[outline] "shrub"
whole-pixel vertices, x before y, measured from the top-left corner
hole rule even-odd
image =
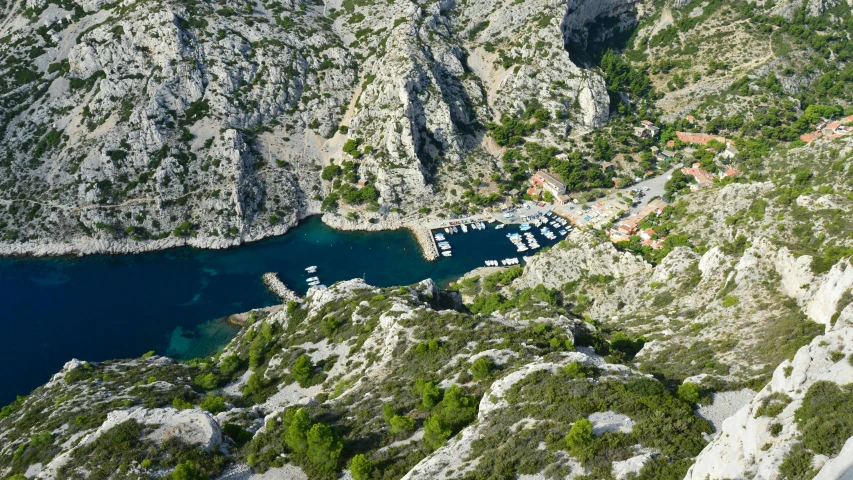
[[[358,454],[353,457],[350,464],[350,470],[354,480],[369,480],[373,478],[372,475],[374,467],[373,463],[363,454]]]
[[[590,456],[593,452],[591,448],[595,440],[593,433],[592,423],[586,419],[580,419],[573,424],[570,432],[566,435],[565,440],[566,446],[568,451],[571,456],[583,461],[588,460]]]
[[[178,410],[182,410],[189,409],[193,408],[193,404],[181,398],[177,397],[173,399],[172,406]]]
[[[699,387],[695,384],[690,382],[686,382],[679,386],[676,394],[678,398],[688,403],[695,405],[699,400],[700,396]]]
[[[424,425],[424,443],[430,450],[434,450],[443,446],[450,437],[452,433],[450,427],[442,417],[441,415],[435,414],[427,419]]]
[[[840,386],[834,383],[826,381],[818,381],[811,386],[803,399],[802,406],[794,413],[794,419],[801,434],[801,438],[805,447],[814,452],[832,457],[838,454],[847,439],[853,436],[853,396],[851,392],[853,385]]]
[[[195,465],[189,461],[184,462],[186,463],[179,464],[171,474],[171,480],[207,480],[208,477],[204,475],[196,469]]]
[[[214,414],[225,411],[226,409],[224,398],[208,394],[205,398],[200,405],[202,409]]]
[[[442,394],[441,389],[431,382],[427,382],[427,383],[423,385],[422,404],[425,408],[430,409],[439,403],[441,399]]]
[[[593,366],[589,366],[585,364],[574,361],[572,361],[563,368],[564,374],[570,378],[590,378],[596,375],[596,368]]]
[[[764,398],[755,413],[755,418],[765,416],[773,418],[780,414],[791,401],[790,397],[780,392],[775,392]]]
[[[406,416],[394,415],[389,421],[392,428],[392,433],[396,434],[400,433],[407,432],[414,430],[415,424],[414,420],[410,417]]]
[[[329,470],[334,469],[337,465],[340,454],[343,448],[343,443],[328,425],[323,423],[315,423],[307,433],[307,456],[310,462],[319,467]]]
[[[783,478],[792,480],[809,479],[813,478],[816,473],[812,467],[812,463],[814,455],[803,447],[803,445],[798,443],[792,447],[790,451],[783,460],[779,467],[779,471]]]
[[[228,378],[232,378],[237,371],[241,369],[242,365],[242,360],[236,354],[232,354],[222,358],[219,365],[220,372],[223,376]]]
[[[306,388],[310,386],[313,378],[314,366],[310,359],[307,355],[301,355],[295,362],[291,371],[292,376],[302,388]]]
[[[474,378],[474,379],[478,380],[489,377],[494,367],[494,365],[491,359],[485,356],[481,357],[474,361],[471,367],[471,372]]]
[[[773,437],[777,437],[781,432],[783,428],[783,426],[779,423],[771,423],[769,427],[769,432]]]
[[[201,388],[205,390],[212,390],[218,386],[218,380],[217,376],[213,372],[209,372],[196,377],[194,383]]]

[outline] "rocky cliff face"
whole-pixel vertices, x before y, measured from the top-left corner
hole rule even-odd
[[[825,392],[842,392],[841,396],[849,398],[849,389],[853,381],[853,348],[851,348],[853,308],[847,307],[827,334],[817,337],[808,345],[801,348],[792,360],[783,362],[775,371],[771,382],[754,397],[752,401],[723,423],[721,431],[697,458],[685,479],[753,478],[758,479],[792,478],[797,472],[805,478],[830,479],[847,478],[853,470],[853,456],[849,455],[853,439],[849,430],[851,410],[847,403],[837,404],[837,398]],[[822,436],[819,446],[815,435]]]
[[[510,5],[485,2],[347,2],[319,5],[309,2],[241,3],[222,7],[193,2],[98,2],[32,0],[5,8],[0,22],[7,36],[0,50],[3,66],[0,142],[5,151],[0,163],[3,174],[0,252],[45,254],[156,249],[184,243],[216,248],[283,232],[303,216],[320,211],[321,202],[337,187],[320,179],[319,171],[333,161],[357,160],[359,179],[370,179],[381,196],[373,209],[350,205],[362,215],[354,226],[402,222],[406,211],[445,202],[452,186],[461,181],[458,168],[467,157],[486,172],[496,172],[483,124],[506,114],[512,115],[531,98],[539,98],[550,111],[561,114],[554,122],[550,142],[559,142],[567,132],[598,127],[608,118],[609,103],[601,77],[572,63],[564,47],[564,31],[579,35],[600,15],[616,15],[630,7],[631,1],[549,3],[543,0]]]

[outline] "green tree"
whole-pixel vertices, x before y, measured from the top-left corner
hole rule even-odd
[[[465,394],[459,386],[453,385],[445,392],[442,407],[441,413],[444,419],[452,428],[457,429],[471,422],[476,418],[477,406],[475,398]]]
[[[213,372],[209,372],[198,376],[195,380],[195,384],[205,390],[212,390],[218,386],[218,378]]]
[[[570,431],[565,438],[567,449],[570,455],[583,461],[589,459],[592,453],[591,447],[595,439],[594,437],[592,423],[586,419],[581,419],[574,423]]]
[[[226,377],[231,377],[240,369],[242,365],[242,361],[239,356],[235,354],[231,354],[222,358],[219,366],[221,374]]]
[[[309,387],[313,378],[314,366],[310,359],[307,355],[301,355],[295,362],[291,370],[292,377],[299,383],[300,387],[305,388]]]
[[[434,450],[444,445],[451,436],[452,432],[450,427],[440,414],[435,414],[427,419],[424,425],[424,440],[425,444],[430,450]]]
[[[337,176],[341,174],[341,167],[336,165],[329,165],[323,169],[321,176],[323,180],[329,181],[333,179]]]
[[[442,394],[441,389],[431,382],[427,382],[423,387],[422,402],[423,406],[428,409],[432,408],[440,402]]]
[[[471,372],[473,377],[478,380],[489,377],[494,367],[494,365],[490,358],[485,356],[481,357],[474,361],[471,367]]]
[[[414,430],[415,423],[413,419],[407,416],[395,415],[388,421],[392,428],[392,433],[397,434]]]
[[[191,461],[187,461],[184,463],[178,464],[177,466],[171,475],[172,480],[207,480],[208,476],[199,471]]]
[[[307,433],[307,456],[311,463],[328,470],[332,470],[337,466],[339,457],[343,447],[343,442],[339,439],[330,426],[324,423],[315,423]]]
[[[373,462],[367,458],[364,454],[357,454],[352,459],[350,465],[350,471],[354,480],[369,480],[373,478],[372,475],[374,468]]]
[[[307,412],[303,407],[294,412],[291,408],[285,413],[285,417],[283,423],[286,427],[284,438],[285,443],[294,453],[305,453],[308,449],[308,442],[307,437],[308,433],[311,428],[311,421]]]

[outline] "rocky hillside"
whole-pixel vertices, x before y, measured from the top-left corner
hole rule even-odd
[[[758,479],[791,478],[837,479],[848,477],[853,469],[853,438],[849,429],[853,421],[853,403],[850,395],[853,384],[853,329],[850,322],[853,317],[853,308],[848,306],[841,313],[836,323],[827,334],[817,337],[807,346],[799,350],[792,360],[786,360],[775,371],[771,382],[735,415],[725,421],[720,435],[705,448],[689,471],[686,479],[754,478]]]
[[[47,384],[2,410],[0,468],[8,478],[147,478],[171,473],[175,479],[188,472],[201,477],[247,478],[249,469],[283,478],[335,478],[348,467],[353,478],[483,478],[534,473],[549,478],[586,474],[599,478],[637,473],[640,478],[660,478],[661,472],[686,470],[690,458],[703,448],[710,425],[691,411],[696,395],[671,393],[662,384],[623,362],[631,348],[607,341],[594,326],[566,315],[559,303],[542,287],[521,292],[512,309],[501,314],[475,315],[462,308],[457,294],[439,291],[432,282],[392,289],[377,289],[355,280],[324,290],[312,289],[302,303],[294,302],[266,318],[253,313],[245,330],[217,357],[184,363],[149,355],[140,359],[94,363],[72,361]]]
[[[585,41],[588,25],[601,16],[629,15],[633,0],[498,3],[485,1],[419,3],[352,0],[322,4],[296,1],[217,3],[186,1],[149,1],[29,0],[2,4],[0,55],[0,145],[5,153],[0,158],[0,253],[48,253],[152,250],[185,243],[214,248],[281,233],[307,214],[328,212],[327,221],[345,228],[394,228],[406,222],[417,210],[455,200],[468,182],[503,174],[495,161],[500,148],[487,138],[485,126],[494,120],[534,113],[543,143],[563,142],[567,133],[600,127],[609,117],[609,101],[601,75],[573,63],[564,47],[569,38]]]

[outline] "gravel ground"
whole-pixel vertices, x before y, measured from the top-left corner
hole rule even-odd
[[[718,392],[712,394],[713,403],[710,405],[702,405],[696,410],[696,414],[710,422],[713,427],[715,433],[720,429],[723,421],[733,415],[753,398],[756,392],[749,389],[744,389],[739,391]]]
[[[588,418],[593,425],[593,434],[600,435],[607,432],[614,432],[631,433],[634,422],[628,416],[610,411],[598,412],[591,414]]]

